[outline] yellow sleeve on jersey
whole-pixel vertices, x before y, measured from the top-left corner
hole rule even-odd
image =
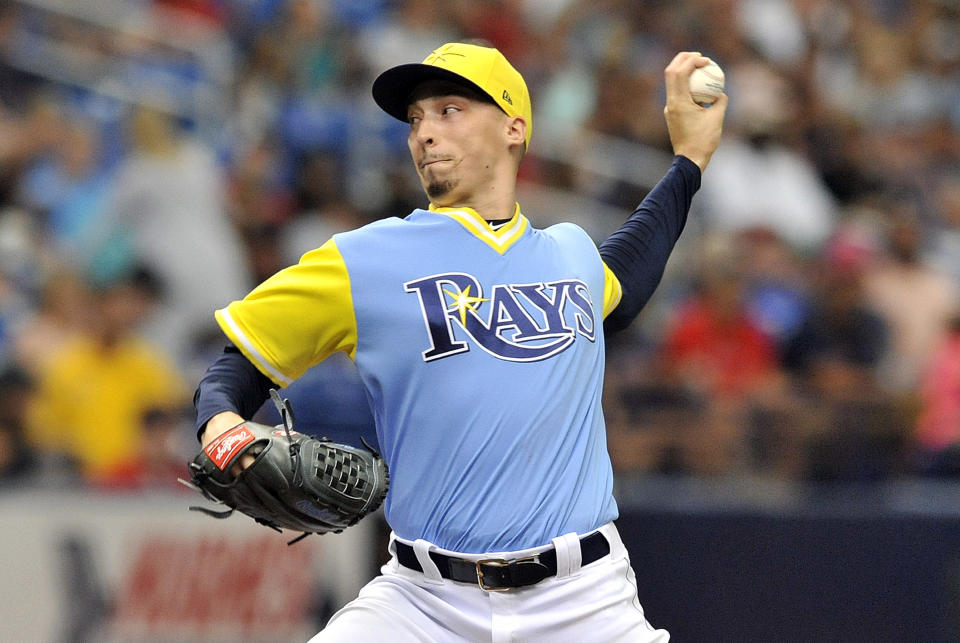
[[[357,332],[349,276],[343,259],[334,241],[330,239],[319,248],[305,254],[297,264],[280,271],[259,285],[242,300],[235,301],[214,314],[223,332],[258,369],[278,385],[285,386],[302,375],[308,369],[338,351],[346,352],[352,359],[356,350]]]
[[[603,310],[603,318],[606,318],[618,305],[622,297],[622,286],[617,278],[605,262],[603,263],[605,279]]]

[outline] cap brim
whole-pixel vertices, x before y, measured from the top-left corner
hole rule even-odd
[[[397,119],[406,122],[410,96],[419,83],[428,80],[447,80],[468,88],[484,96],[488,96],[487,92],[471,81],[460,75],[440,67],[419,63],[410,63],[390,68],[379,75],[373,83],[372,92],[375,102],[387,113]]]

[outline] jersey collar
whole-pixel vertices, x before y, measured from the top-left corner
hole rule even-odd
[[[466,230],[502,255],[520,239],[529,226],[529,222],[520,210],[519,203],[515,207],[514,214],[508,222],[495,230],[474,209],[467,207],[454,208],[450,207],[436,207],[430,203],[429,211],[445,215],[459,222]]]

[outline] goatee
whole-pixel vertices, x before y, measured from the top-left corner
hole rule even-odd
[[[455,187],[455,183],[449,180],[443,180],[441,181],[435,181],[430,183],[427,188],[427,193],[429,197],[434,198],[447,194]]]

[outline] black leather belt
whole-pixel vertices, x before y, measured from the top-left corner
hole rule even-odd
[[[557,573],[557,558],[555,549],[550,549],[533,556],[516,559],[506,559],[490,558],[474,561],[450,556],[430,551],[429,556],[437,566],[442,577],[454,581],[468,583],[478,583],[481,589],[492,591],[503,591],[535,584]],[[601,532],[595,532],[580,540],[582,565],[587,565],[598,560],[610,553],[610,544]],[[423,571],[412,546],[395,540],[397,559],[402,566],[417,571]]]

